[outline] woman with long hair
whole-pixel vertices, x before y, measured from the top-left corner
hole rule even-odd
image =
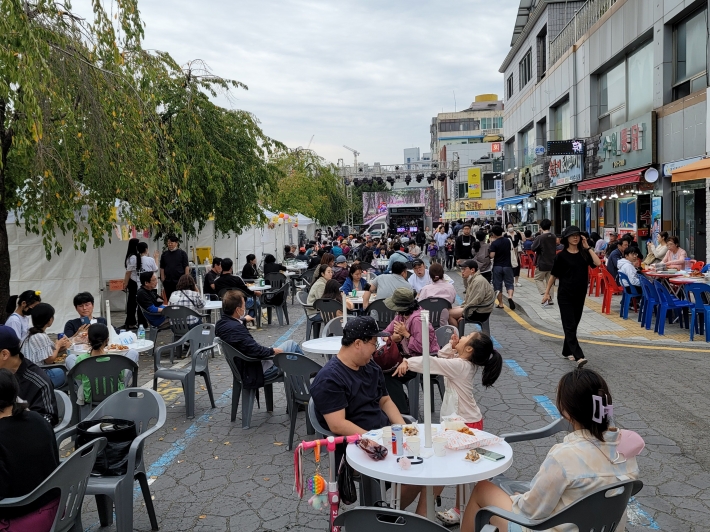
[[[171,295],[169,302],[170,305],[179,305],[188,308],[197,312],[201,311],[205,305],[205,301],[199,293],[195,282],[192,276],[188,274],[184,274],[179,279],[175,290]],[[188,323],[193,327],[201,323],[201,319],[190,315],[187,319]]]
[[[136,314],[138,309],[136,296],[139,284],[138,277],[142,271],[142,257],[138,249],[138,245],[141,241],[137,238],[131,238],[128,243],[127,251],[124,261],[125,273],[123,285],[123,289],[128,292],[125,323],[120,327],[128,330],[137,328],[137,323],[140,322],[146,327],[147,323],[141,312],[138,312],[138,320],[136,320]]]
[[[331,280],[333,273],[331,267],[327,264],[320,264],[314,273],[312,285],[308,293],[307,305],[312,307],[315,301],[322,298],[327,282]]]
[[[13,329],[21,342],[25,340],[28,334],[30,327],[30,317],[32,309],[41,302],[40,291],[28,290],[18,295],[11,295],[6,306],[6,312],[11,313],[4,324]]]
[[[344,295],[341,289],[340,283],[335,279],[331,279],[326,282],[323,294],[321,299],[331,299],[336,301],[341,304],[343,300]],[[346,298],[346,306],[349,311],[354,309],[353,303]],[[338,316],[342,316],[342,311],[338,311],[337,314]]]
[[[662,231],[657,234],[658,242],[655,246],[651,239],[647,243],[648,254],[643,262],[648,266],[649,266],[662,261],[665,257],[668,251],[667,242],[670,237],[669,233],[666,231]]]
[[[55,309],[47,303],[40,303],[33,308],[32,315],[32,326],[29,330],[28,335],[22,345],[22,353],[26,359],[38,365],[54,363],[60,352],[66,349],[72,345],[72,340],[66,336],[53,342],[45,332],[54,322]],[[59,368],[45,369],[45,372],[52,382],[55,388],[61,388],[65,383],[65,373]]]
[[[565,335],[562,356],[576,362],[578,367],[585,365],[587,361],[577,338],[577,329],[582,317],[589,279],[589,267],[598,267],[601,261],[589,244],[587,238],[581,236],[581,230],[576,226],[570,226],[563,231],[561,243],[565,249],[556,254],[547,287],[541,303],[546,304],[551,299],[550,292],[556,280],[560,281],[557,293],[557,297],[563,329]]]
[[[56,440],[51,426],[39,413],[28,410],[28,405],[19,399],[19,385],[13,373],[6,369],[0,369],[0,450],[0,499],[26,496],[49,477],[59,465],[59,458]],[[18,531],[47,532],[52,529],[59,502],[58,492],[54,489],[27,506],[3,509],[0,524],[3,530]]]

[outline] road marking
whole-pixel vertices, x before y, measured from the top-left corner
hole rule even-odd
[[[511,369],[515,375],[523,377],[527,377],[528,375],[523,369],[515,360],[509,359],[505,359],[504,361],[507,366],[511,368]]]
[[[544,331],[530,324],[517,314],[504,307],[504,311],[520,325],[529,331],[547,337],[558,339],[564,339],[564,336],[557,334]],[[664,345],[659,348],[665,351],[675,351],[701,353],[710,353],[710,349],[703,349],[679,347],[669,347]],[[619,348],[619,343],[582,339],[578,339],[579,343],[583,343],[597,345],[609,346]],[[626,349],[658,350],[659,346],[647,345],[649,346],[627,344],[623,346]]]
[[[551,400],[545,395],[537,395],[532,397],[547,413],[551,417],[554,419],[558,419],[562,417],[561,416],[557,408]]]
[[[633,497],[631,497],[627,507],[627,515],[628,523],[633,525],[646,527],[655,530],[660,530],[660,527],[657,522],[653,519],[649,513],[642,509],[638,501]]]

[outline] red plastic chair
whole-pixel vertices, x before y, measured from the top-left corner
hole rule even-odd
[[[602,313],[611,314],[611,301],[613,295],[621,294],[623,291],[623,287],[619,286],[611,274],[605,269],[601,270],[602,283],[604,286],[604,295],[602,305]]]
[[[588,295],[591,296],[595,293],[595,297],[599,297],[601,289],[601,279],[600,268],[598,267],[593,268],[589,266],[589,280],[590,278],[589,286],[589,290]]]
[[[535,252],[531,250],[527,250],[526,253],[528,257],[529,262],[527,278],[528,277],[530,278],[535,276],[537,256]]]
[[[529,257],[528,257],[526,252],[524,250],[523,252],[519,254],[519,264],[521,268],[529,268]]]
[[[691,268],[691,270],[696,271],[701,271],[705,264],[703,261],[695,261]]]

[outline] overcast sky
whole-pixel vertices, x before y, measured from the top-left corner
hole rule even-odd
[[[359,161],[392,164],[402,162],[404,147],[420,147],[423,154],[429,151],[429,124],[438,112],[454,110],[454,91],[458,110],[466,108],[477,94],[493,92],[503,96],[503,76],[497,72],[509,48],[518,0],[471,0],[456,2],[409,0],[286,0],[272,1],[202,0],[142,0],[139,4],[146,27],[145,47],[168,51],[180,64],[195,58],[204,59],[216,74],[244,82],[250,90],[236,92],[233,106],[250,111],[258,117],[266,134],[294,148],[307,145],[313,135],[312,149],[334,163],[339,157],[352,165],[352,154],[341,146],[347,145],[360,151]]]

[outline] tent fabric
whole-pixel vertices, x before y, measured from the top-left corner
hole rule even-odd
[[[707,179],[710,178],[710,158],[706,159],[703,159],[676,169],[672,170],[672,175],[671,182],[683,182],[693,180]]]
[[[556,197],[559,191],[567,187],[560,187],[552,189],[541,192],[536,193],[536,198],[539,200],[551,199]]]
[[[530,196],[530,194],[524,194],[520,195],[510,197],[503,198],[497,202],[497,206],[499,207],[510,204],[516,204],[521,202]]]
[[[626,172],[625,172],[581,182],[578,186],[578,191],[592,190],[596,189],[613,187],[633,183],[639,182],[641,177],[647,168],[644,168]]]

